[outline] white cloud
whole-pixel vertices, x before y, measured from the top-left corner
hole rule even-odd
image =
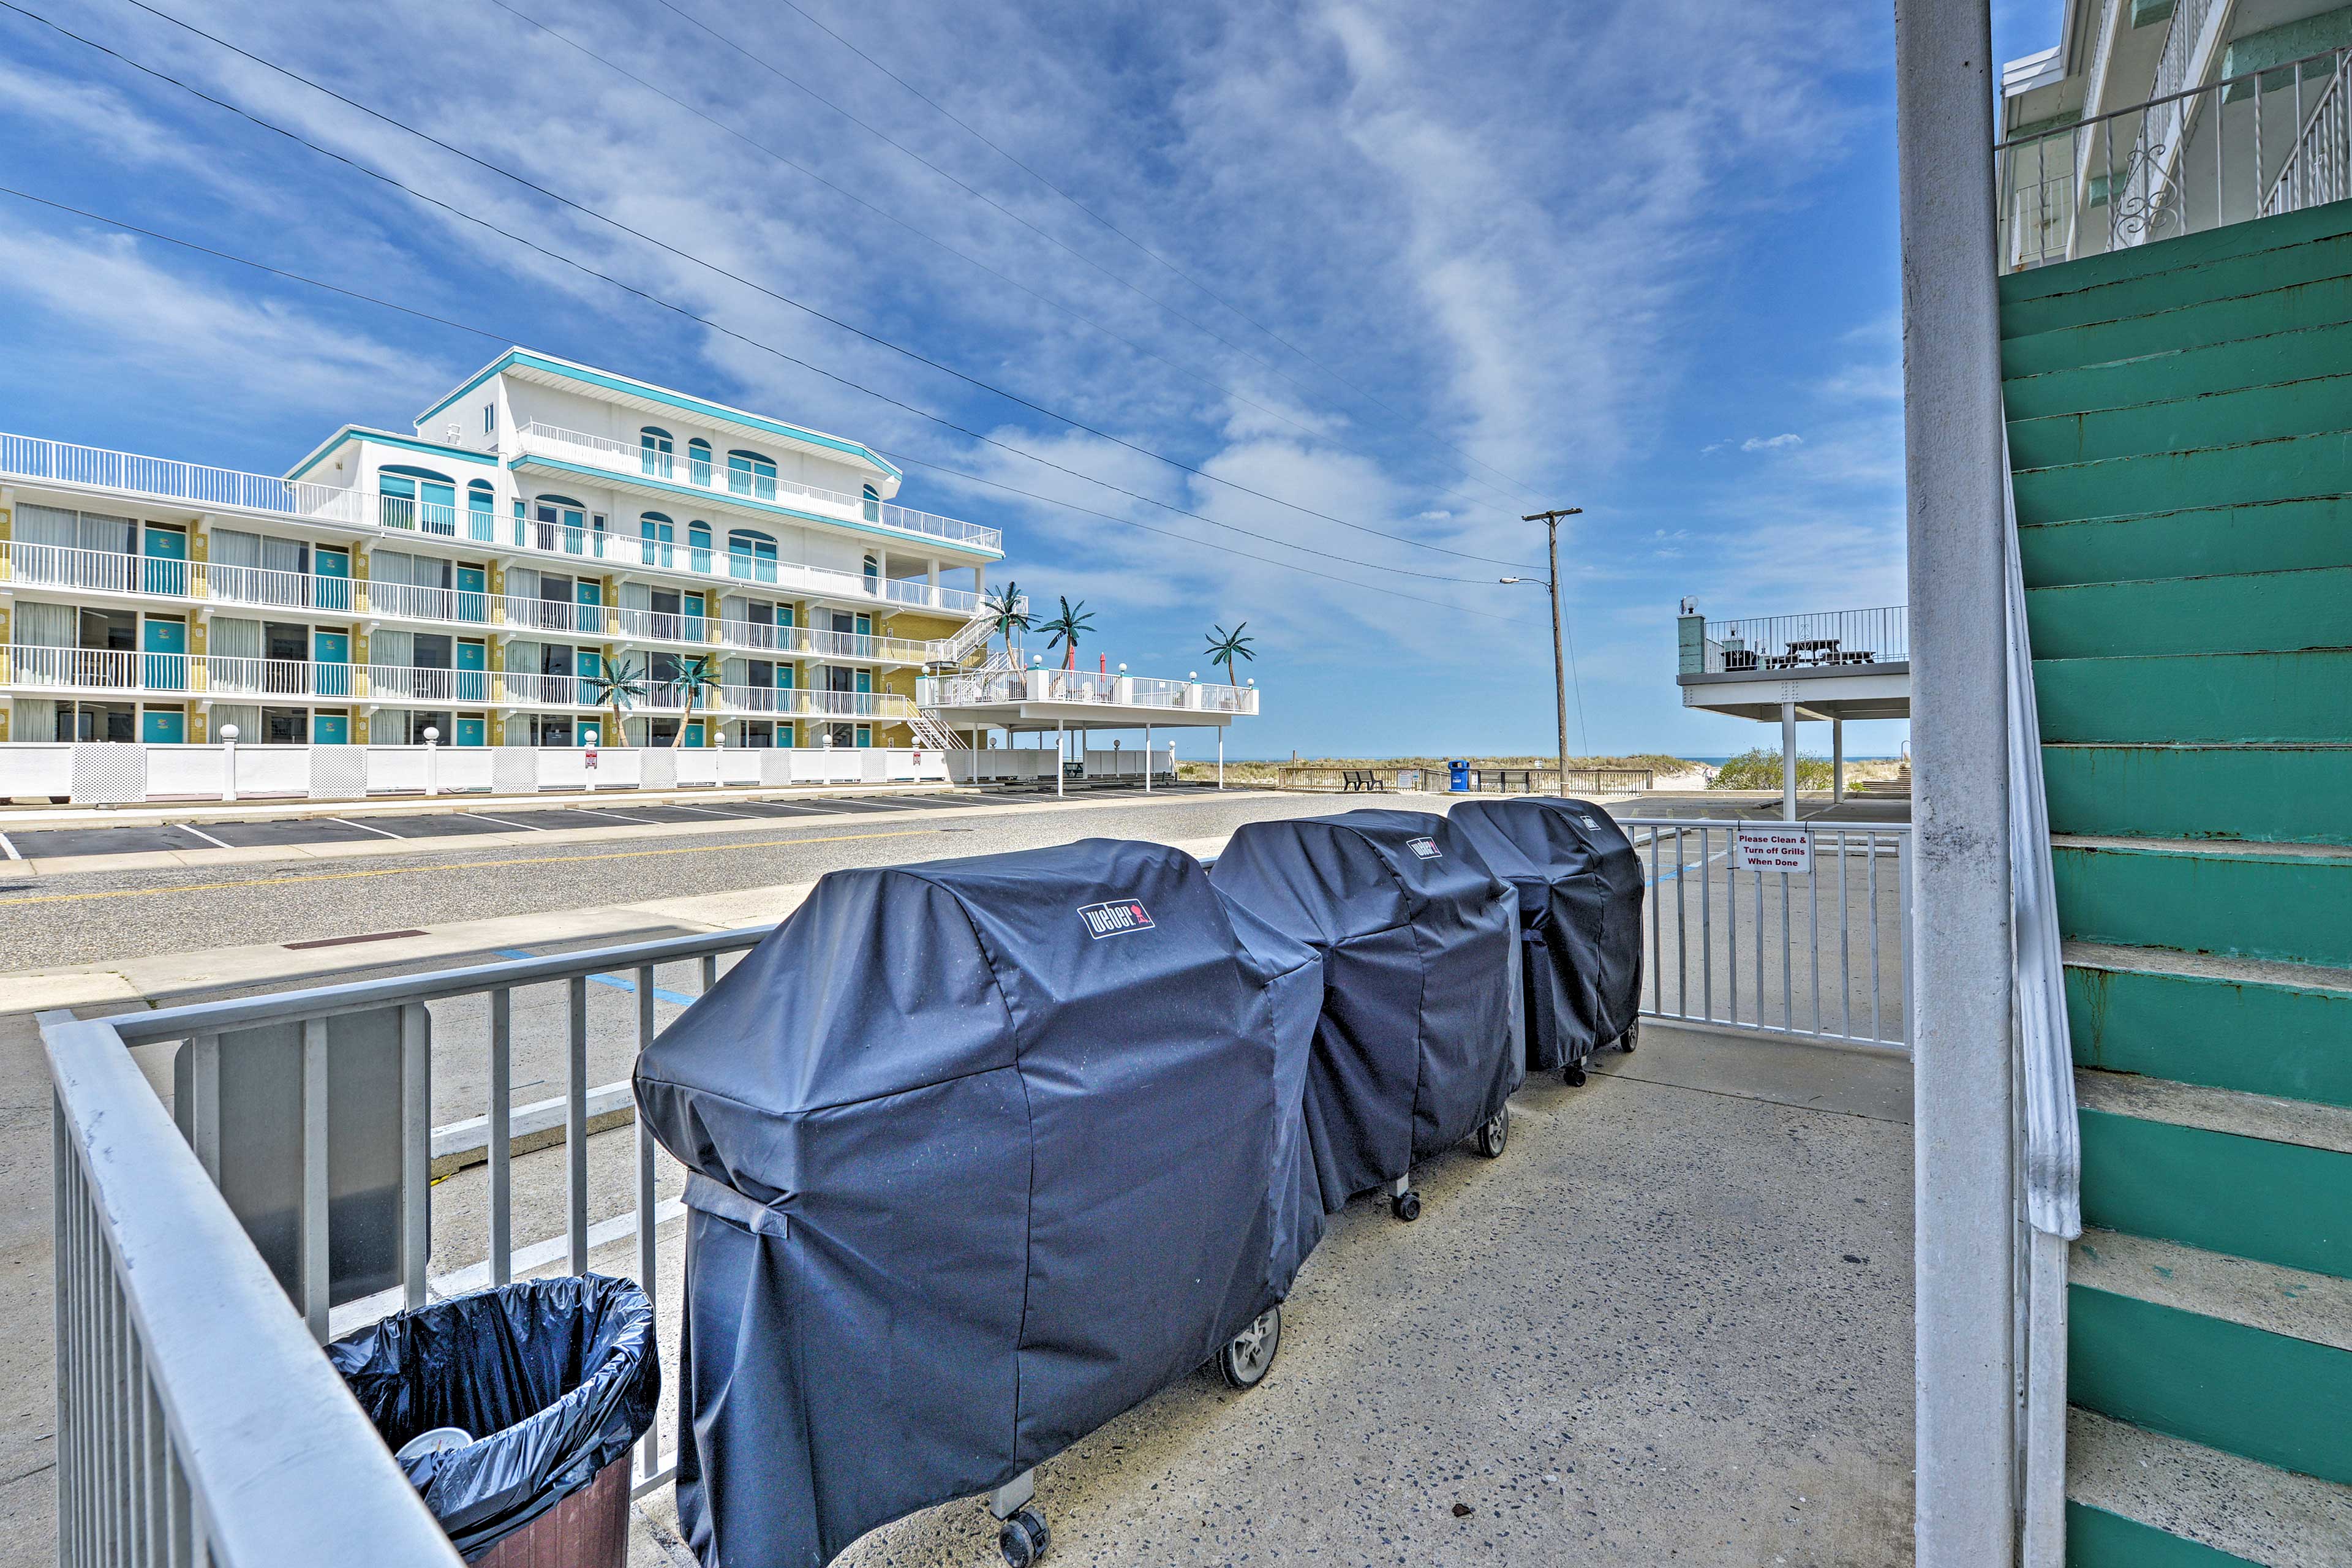
[[[1744,452],[1755,452],[1782,449],[1801,446],[1804,438],[1794,433],[1785,433],[1769,437],[1749,437],[1740,442],[1738,448]]]

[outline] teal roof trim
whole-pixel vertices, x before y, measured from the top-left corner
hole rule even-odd
[[[994,561],[1003,559],[1003,552],[965,542],[939,539],[930,535],[829,517],[728,492],[721,494],[633,474],[624,474],[526,453],[507,464],[510,471],[531,468],[580,476],[608,483],[617,479],[633,487],[646,488],[697,501],[756,511],[826,527],[847,530],[905,544],[919,541],[941,549],[984,556]]]
[[[321,444],[282,477],[295,481],[349,440],[362,439],[443,458],[496,467],[495,455],[425,441],[417,437],[348,424]]]
[[[863,445],[667,389],[635,379],[593,369],[517,348],[499,356],[468,381],[418,415],[415,423],[422,425],[495,376],[511,367],[520,365],[588,384],[650,399],[719,423],[779,436],[842,452],[868,463],[895,479],[903,479],[903,471]]]

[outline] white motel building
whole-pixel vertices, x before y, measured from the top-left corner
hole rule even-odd
[[[443,745],[469,746],[668,745],[709,746],[944,746],[950,737],[916,707],[920,675],[973,667],[985,656],[985,574],[1003,552],[998,530],[896,505],[902,473],[862,444],[628,377],[515,347],[418,414],[412,433],[344,426],[275,478],[9,435],[0,446],[0,742],[204,743],[232,724],[247,744],[419,744],[429,728]],[[614,737],[593,679],[609,663],[641,668],[651,686]],[[713,683],[681,679],[701,659]]]

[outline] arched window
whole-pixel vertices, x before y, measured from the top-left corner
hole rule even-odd
[[[870,594],[878,594],[880,590],[880,565],[877,556],[868,552],[863,559],[863,574],[866,590]]]
[[[642,428],[640,437],[641,468],[644,475],[667,479],[673,476],[673,442],[670,434],[657,427],[646,426]]]
[[[712,531],[708,523],[698,520],[688,522],[688,536],[690,569],[697,572],[707,573],[712,570]]]
[[[863,513],[866,521],[878,523],[881,520],[881,502],[876,487],[869,483],[862,487]]]
[[[489,542],[493,539],[495,498],[492,485],[488,481],[476,480],[467,486],[467,537],[478,542]]]
[[[772,460],[755,452],[738,449],[729,453],[729,488],[732,493],[751,496],[759,500],[774,500],[776,494],[777,466]]]
[[[640,525],[644,565],[672,566],[675,530],[672,520],[665,514],[654,510],[642,513]]]
[[[456,485],[449,476],[431,469],[407,466],[386,466],[379,471],[382,521],[388,526],[410,528],[447,535],[456,533]]]
[[[776,582],[778,577],[778,558],[776,543],[772,538],[757,531],[736,529],[729,532],[730,575],[764,582]]]
[[[712,448],[708,441],[696,437],[688,443],[688,481],[698,486],[708,487],[712,483]]]
[[[538,549],[551,551],[581,552],[585,535],[586,510],[583,503],[566,496],[541,494],[532,502],[533,542]]]

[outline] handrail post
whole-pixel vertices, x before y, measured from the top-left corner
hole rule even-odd
[[[2013,1074],[2006,721],[2003,430],[1999,355],[1992,69],[1988,0],[1906,0],[1895,14],[1910,601],[1920,652],[1913,672],[1916,791],[1912,919],[1916,1261],[1916,1556],[1919,1568],[2008,1568],[2016,1562]]]

